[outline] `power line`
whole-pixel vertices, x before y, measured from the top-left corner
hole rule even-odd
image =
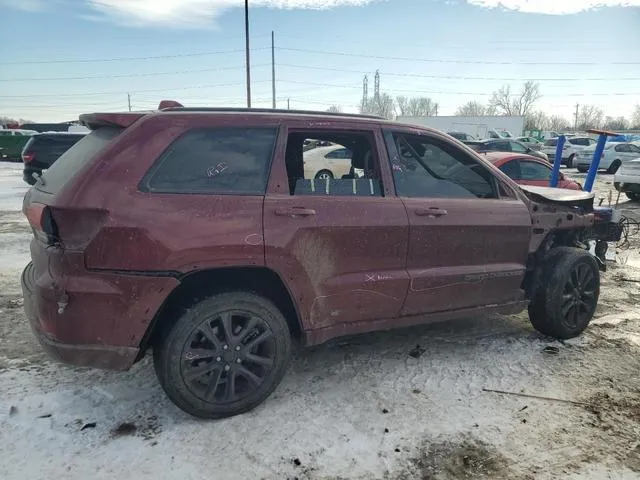
[[[477,60],[428,59],[424,58],[406,57],[386,56],[365,54],[331,51],[318,50],[284,47],[277,47],[280,50],[305,53],[329,55],[352,57],[381,59],[388,60],[410,61],[415,62],[438,63],[467,64],[492,65],[569,65],[573,66],[582,65],[587,65],[591,66],[598,65],[640,65],[640,62],[525,62],[503,61]]]
[[[246,68],[243,66],[237,67],[226,67],[202,69],[162,72],[138,73],[126,74],[108,75],[90,76],[68,77],[33,78],[22,78],[0,79],[0,82],[14,82],[18,81],[22,82],[33,81],[55,81],[78,80],[91,80],[107,78],[122,78],[145,77],[150,77],[168,75],[200,73],[218,71],[240,70]],[[254,65],[253,68],[268,66],[271,64],[260,64],[258,65]]]
[[[215,51],[167,55],[132,57],[103,58],[85,59],[74,59],[54,60],[32,61],[8,62],[0,62],[0,65],[25,65],[48,64],[86,63],[114,62],[121,61],[133,61],[157,59],[179,58],[205,56],[233,53],[244,53],[245,49],[234,49],[236,50]],[[266,47],[252,49],[252,51],[264,50],[269,49]]]
[[[235,83],[211,84],[199,85],[180,87],[136,90],[129,90],[130,94],[156,92],[167,92],[177,90],[185,90],[234,86],[244,85],[244,83],[233,82]],[[23,95],[0,96],[0,98],[21,98],[44,97],[73,97],[82,96],[105,95],[126,95],[127,90],[119,90],[121,91],[100,92],[96,92],[80,94],[45,94]],[[266,80],[252,81],[252,83],[262,83],[271,82],[271,80]]]
[[[430,75],[407,73],[390,72],[385,70],[380,70],[381,74],[386,76],[420,78],[443,79],[478,80],[490,81],[494,80],[499,81],[521,81],[525,80],[538,81],[559,81],[573,82],[596,81],[640,81],[640,77],[631,77],[621,78],[616,76],[607,78],[603,77],[595,78],[582,77],[578,78],[551,78],[511,77],[492,77],[470,76],[442,75]],[[331,71],[349,73],[364,74],[363,70],[305,65],[301,65],[285,63],[279,63],[278,67],[286,67],[302,69]]]
[[[411,89],[389,88],[385,88],[385,92],[395,92],[418,93],[431,94],[454,95],[465,95],[486,96],[490,96],[494,93],[459,91],[443,91]],[[640,93],[632,92],[608,92],[606,93],[591,93],[587,94],[581,93],[553,94],[543,96],[547,97],[566,97],[605,96],[633,96],[640,95]],[[342,85],[312,82],[308,82],[292,80],[280,80],[281,83],[288,83],[306,85],[329,87],[333,88],[356,89],[360,89],[361,87],[355,84],[351,85]],[[513,97],[518,97],[521,95],[517,93],[509,95]]]

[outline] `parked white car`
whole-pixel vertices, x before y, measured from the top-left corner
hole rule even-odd
[[[595,149],[596,140],[589,137],[568,137],[565,142],[563,150],[561,163],[566,165],[569,167],[575,167],[578,152],[593,146]],[[550,162],[554,162],[558,138],[553,138],[545,141],[541,151],[546,153]]]
[[[304,173],[306,179],[325,179],[340,178],[344,175],[349,173],[351,166],[351,162],[352,154],[350,150],[340,145],[331,145],[333,146],[319,147],[304,152]]]
[[[640,158],[640,147],[628,142],[610,142],[606,144],[600,162],[599,169],[605,169],[609,173],[616,173],[621,165],[635,159]],[[577,169],[581,172],[586,172],[591,164],[595,148],[589,148],[579,152],[576,162]]]
[[[517,137],[516,140],[522,143],[526,146],[535,150],[541,150],[543,143],[541,141],[534,137],[526,136],[522,136],[524,137]]]
[[[628,198],[633,201],[640,202],[640,158],[639,158],[623,164],[616,173],[614,179],[614,187],[619,191],[625,193]]]

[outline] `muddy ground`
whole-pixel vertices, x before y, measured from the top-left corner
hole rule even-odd
[[[525,315],[468,320],[355,337],[296,352],[288,375],[270,399],[251,413],[225,420],[206,422],[188,417],[167,400],[157,383],[148,358],[125,374],[68,367],[48,360],[34,340],[24,317],[19,286],[19,271],[28,260],[29,230],[19,212],[23,187],[17,167],[0,164],[0,479],[43,478],[163,478],[170,469],[185,479],[407,479],[640,479],[640,268],[640,235],[631,239],[602,277],[602,295],[596,318],[582,337],[561,343],[534,332]],[[608,201],[611,177],[602,174],[597,183],[597,195]],[[618,207],[627,216],[640,220],[640,206],[625,201]]]

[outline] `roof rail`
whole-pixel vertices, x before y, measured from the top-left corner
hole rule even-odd
[[[222,107],[170,107],[159,109],[162,111],[192,112],[247,113],[266,113],[289,114],[317,115],[342,117],[363,118],[384,120],[384,117],[373,115],[332,112],[305,110],[269,109],[271,108],[244,108]]]

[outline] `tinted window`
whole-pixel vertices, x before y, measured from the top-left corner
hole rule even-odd
[[[626,145],[618,145],[615,147],[615,151],[620,152],[628,152],[630,151],[628,146]]]
[[[495,142],[489,142],[488,144],[488,148],[489,150],[506,152],[511,151],[510,142],[506,141],[497,141]]]
[[[5,130],[0,130],[0,136],[10,136],[13,134],[9,131]]]
[[[91,159],[123,130],[117,127],[102,127],[88,134],[69,149],[44,173],[45,184],[37,183],[35,187],[40,190],[50,193],[55,193],[60,190],[69,179],[73,178],[83,165]],[[31,137],[31,143],[37,137]]]
[[[335,159],[350,159],[351,157],[351,153],[348,149],[344,148],[342,148],[330,152],[325,156],[326,158]]]
[[[629,145],[629,148],[632,153],[640,153],[640,148],[635,145]]]
[[[557,139],[549,139],[544,142],[544,146],[557,146]]]
[[[513,152],[522,153],[526,153],[527,151],[527,147],[517,142],[510,142],[510,147]]]
[[[532,181],[537,180],[546,181],[550,179],[552,170],[546,166],[539,163],[531,161],[522,160],[518,163],[520,163],[520,180],[530,180]]]
[[[581,146],[588,146],[589,144],[589,139],[581,138],[574,138],[568,140],[571,144]]]
[[[160,157],[142,181],[142,189],[147,191],[169,193],[201,193],[218,194],[225,193],[248,194],[264,194],[277,130],[264,128],[218,128],[214,129],[197,129],[187,132],[174,142]]]
[[[511,178],[515,180],[520,180],[520,170],[518,162],[515,160],[511,160],[501,165],[499,168],[501,171]]]
[[[461,151],[446,143],[423,136],[395,134],[393,138],[397,155],[392,155],[392,165],[397,195],[405,197],[496,198],[495,184],[492,176],[482,165]]]

